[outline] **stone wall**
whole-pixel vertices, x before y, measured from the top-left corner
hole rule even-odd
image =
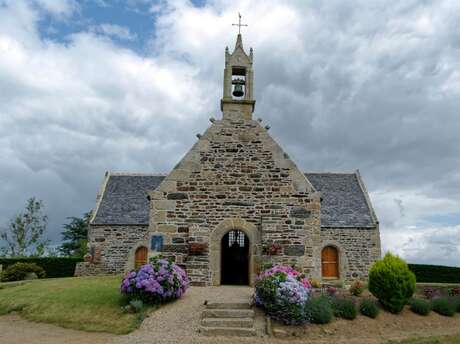
[[[339,257],[339,265],[340,279],[346,281],[351,281],[357,279],[367,280],[369,269],[375,261],[381,258],[380,236],[378,225],[374,228],[365,228],[361,229],[355,228],[321,228],[321,245],[317,248],[317,252],[316,256],[318,260],[317,266],[321,266],[321,251],[326,246],[333,246],[338,249]]]
[[[247,236],[257,238],[258,242],[251,243],[255,255],[259,256],[263,247],[272,243],[279,243],[282,249],[281,254],[273,259],[285,263],[293,263],[309,272],[314,267],[314,247],[319,244],[320,198],[302,173],[258,122],[235,114],[224,114],[224,120],[214,120],[212,125],[199,139],[192,149],[155,191],[149,194],[151,201],[150,232],[163,235],[164,239],[163,253],[174,256],[177,262],[185,264],[193,282],[200,285],[219,284],[220,265],[214,260],[221,259],[209,254],[209,248],[219,244],[224,233],[218,237],[210,235],[223,223],[233,221],[235,227],[226,230],[237,229],[246,230],[242,224],[247,222],[256,234]],[[198,243],[206,247],[199,257],[189,255],[189,245]],[[250,269],[252,276],[259,270],[260,261],[254,260]]]
[[[135,250],[140,246],[144,246],[148,247],[148,226],[136,225],[91,225],[88,234],[88,246],[91,257],[91,262],[87,262],[80,264],[76,269],[76,275],[90,275],[104,273],[124,273],[134,267],[134,258]]]

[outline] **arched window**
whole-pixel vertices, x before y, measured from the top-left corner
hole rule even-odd
[[[136,269],[143,265],[147,264],[148,253],[148,249],[146,247],[142,246],[138,248],[137,247],[135,254],[135,269]]]
[[[332,246],[327,246],[323,248],[321,256],[322,264],[322,278],[328,278],[335,279],[339,278],[339,266],[338,251],[336,247]]]

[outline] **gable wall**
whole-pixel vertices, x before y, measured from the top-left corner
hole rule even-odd
[[[261,126],[257,121],[242,118],[236,114],[224,116],[223,120],[215,121],[192,149],[155,191],[150,193],[151,201],[150,232],[163,235],[165,245],[162,253],[174,257],[178,263],[188,264],[187,270],[194,284],[217,284],[216,277],[219,267],[211,261],[219,258],[209,254],[209,246],[221,244],[210,242],[211,233],[224,221],[234,219],[235,229],[242,229],[240,220],[252,224],[259,233],[253,237],[261,238],[254,248],[255,260],[254,273],[257,273],[264,258],[262,254],[263,246],[272,243],[279,243],[282,247],[282,255],[275,257],[277,261],[296,265],[307,272],[312,269],[314,240],[319,241],[320,204],[318,195],[303,175]],[[202,256],[188,256],[190,243],[203,243],[207,248]],[[208,267],[215,266],[214,270]]]

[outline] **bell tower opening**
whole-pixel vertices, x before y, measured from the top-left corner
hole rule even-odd
[[[232,99],[243,99],[244,96],[246,91],[246,69],[243,67],[233,67],[232,70],[232,87],[233,85],[232,94]]]

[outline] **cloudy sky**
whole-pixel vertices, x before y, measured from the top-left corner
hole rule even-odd
[[[233,47],[236,31],[233,26],[239,10],[250,27],[243,29],[243,45],[254,48],[255,70],[256,115],[272,126],[271,133],[304,171],[361,171],[381,222],[381,233],[384,250],[396,252],[411,262],[429,263],[460,266],[460,25],[460,2],[456,0],[407,0],[399,2],[387,0],[280,1],[276,0],[250,1],[53,0],[0,0],[0,227],[23,208],[28,197],[35,196],[43,200],[50,218],[49,237],[57,244],[66,217],[80,215],[94,207],[96,194],[105,171],[167,173],[208,125],[209,116],[219,117],[225,45]]]

